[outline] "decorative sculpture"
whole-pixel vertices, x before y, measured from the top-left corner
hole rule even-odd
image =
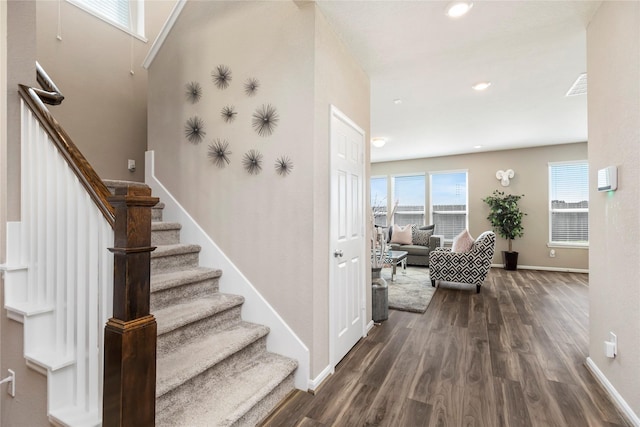
[[[515,172],[511,169],[507,169],[506,171],[500,170],[499,169],[496,173],[496,178],[500,181],[502,186],[505,187],[509,186],[510,182],[509,180],[515,176]]]

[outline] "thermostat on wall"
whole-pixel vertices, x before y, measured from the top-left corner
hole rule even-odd
[[[598,170],[597,187],[598,191],[613,191],[617,189],[617,166],[610,166]]]

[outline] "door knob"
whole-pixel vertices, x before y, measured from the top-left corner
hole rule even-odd
[[[343,256],[343,251],[341,250],[335,250],[334,255],[334,257],[338,258]]]

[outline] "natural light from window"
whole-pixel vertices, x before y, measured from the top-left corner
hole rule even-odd
[[[588,161],[579,162],[549,163],[549,216],[550,220],[549,239],[550,245],[567,246],[588,246],[589,237],[588,216],[589,195],[588,180]]]
[[[144,36],[144,0],[66,0],[70,3],[124,31],[145,41]]]
[[[430,174],[430,198],[431,204],[430,209],[431,219],[431,223],[435,224],[435,234],[444,236],[445,241],[450,241],[459,233],[468,228],[468,196],[467,171],[455,171],[453,172],[439,172]]]
[[[370,193],[371,195],[370,201],[374,216],[374,224],[384,227],[387,226],[387,176],[382,177],[372,177],[370,181],[371,185]]]
[[[394,224],[401,225],[415,224],[419,226],[425,225],[425,174],[417,174],[419,175],[393,176],[393,198],[392,196],[393,203],[398,202],[398,206],[394,215]]]

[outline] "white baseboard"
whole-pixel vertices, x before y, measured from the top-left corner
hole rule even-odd
[[[308,386],[308,390],[312,392],[315,391],[324,380],[334,373],[334,369],[331,365],[327,365],[316,378],[309,380]]]
[[[374,323],[372,319],[367,325],[366,328],[365,336],[369,335],[368,334],[374,326]]]
[[[533,266],[518,265],[517,268],[523,270],[531,270],[550,271],[559,272],[580,273],[589,273],[589,269],[582,269],[559,267]],[[491,264],[491,268],[504,268],[503,264]]]
[[[154,151],[147,151],[145,157],[145,182],[152,190],[152,195],[158,197],[165,205],[163,214],[165,219],[181,223],[181,237],[190,243],[201,245],[200,261],[204,265],[219,268],[225,273],[219,283],[220,292],[232,293],[242,295],[245,299],[241,312],[244,320],[265,325],[270,328],[270,332],[267,336],[267,350],[289,357],[298,361],[298,367],[295,374],[295,384],[298,389],[306,391],[309,383],[310,373],[310,357],[308,348],[268,302],[260,293],[171,194],[156,177],[155,172]]]
[[[633,426],[640,427],[640,419],[619,393],[602,372],[591,358],[587,356],[586,362],[586,366],[596,379],[603,387],[618,408]]]

